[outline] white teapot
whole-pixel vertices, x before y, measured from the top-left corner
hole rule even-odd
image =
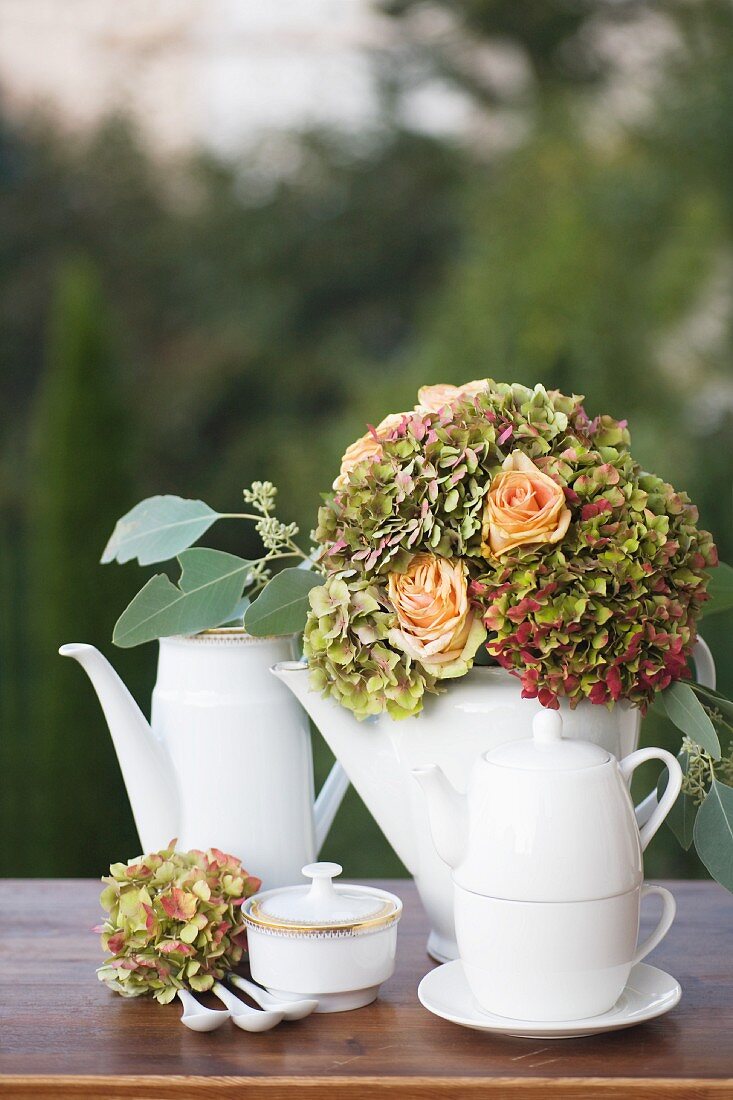
[[[459,794],[436,766],[413,770],[427,795],[432,834],[439,856],[453,868],[457,941],[466,977],[482,1009],[520,1020],[565,1020],[586,1018],[610,1010],[625,986],[632,966],[647,954],[666,933],[674,918],[675,904],[668,890],[643,884],[643,852],[672,807],[681,787],[682,771],[675,757],[661,748],[640,749],[619,761],[607,751],[587,741],[564,739],[559,713],[546,710],[535,715],[532,739],[506,743],[483,755],[475,764],[466,796]],[[649,759],[661,759],[668,771],[667,789],[646,824],[639,830],[628,788],[634,769]],[[640,901],[648,892],[662,895],[664,911],[655,932],[637,949]]]
[[[304,863],[314,862],[349,784],[341,768],[335,764],[315,801],[310,732],[306,715],[287,691],[268,673],[269,666],[293,652],[292,637],[252,637],[239,628],[220,628],[193,635],[161,638],[150,725],[109,662],[91,644],[73,643],[62,646],[59,653],[76,660],[85,669],[98,695],[110,728],[143,852],[154,852],[177,838],[180,850],[216,847],[237,856],[271,888],[287,885],[297,878]]]
[[[556,711],[543,710],[534,717],[532,739],[506,743],[481,756],[474,765],[466,796],[455,790],[437,765],[413,770],[427,795],[432,835],[439,856],[453,868],[453,883],[472,892],[504,899],[547,902],[588,900],[622,893],[639,885],[643,875],[642,854],[668,814],[680,790],[683,775],[675,756],[660,748],[641,748],[619,761],[609,752],[590,742],[562,738],[562,719]],[[660,759],[670,772],[666,790],[646,824],[639,830],[628,788],[634,769],[649,759]]]

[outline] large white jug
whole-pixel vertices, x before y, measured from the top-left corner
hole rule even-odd
[[[450,871],[435,851],[430,832],[426,802],[411,770],[426,764],[438,765],[458,791],[465,792],[473,765],[480,754],[506,742],[531,737],[532,719],[542,709],[536,700],[521,699],[521,682],[500,667],[476,667],[461,679],[451,681],[444,694],[428,698],[419,716],[396,722],[385,714],[359,723],[348,710],[310,690],[307,665],[299,662],[281,662],[272,671],[304,705],[398,856],[413,876],[431,925],[427,951],[441,962],[457,957]],[[590,740],[620,759],[637,749],[640,726],[640,711],[622,702],[610,710],[585,701],[572,711],[563,700],[560,707],[567,737]],[[699,638],[693,655],[699,682],[715,687],[715,671],[707,645]],[[656,798],[652,794],[636,811],[641,825],[652,813]]]
[[[291,694],[269,674],[270,665],[293,655],[293,638],[253,638],[240,629],[218,629],[197,635],[161,639],[150,727],[130,694],[105,658],[92,646],[75,643],[61,647],[62,655],[74,657],[85,668],[99,696],[114,742],[144,852],[161,849],[177,836],[179,849],[218,847],[239,857],[252,874],[261,877],[267,889],[299,882],[302,866],[315,860],[349,783],[339,765],[335,765],[315,803],[310,733],[307,717]]]

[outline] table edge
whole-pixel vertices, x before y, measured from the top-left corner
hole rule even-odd
[[[438,1095],[446,1100],[468,1096],[502,1099],[509,1096],[522,1100],[542,1100],[549,1096],[581,1100],[592,1093],[608,1100],[627,1100],[630,1094],[637,1100],[658,1100],[663,1096],[688,1097],[693,1094],[697,1100],[717,1100],[721,1097],[733,1097],[733,1078],[588,1077],[498,1077],[494,1078],[419,1076],[312,1076],[307,1078],[292,1076],[275,1077],[152,1075],[20,1075],[0,1074],[0,1096],[9,1100],[104,1096],[105,1100],[134,1097],[140,1100],[155,1098],[185,1100],[189,1097],[205,1095],[226,1098],[242,1095],[245,1088],[249,1100],[290,1100],[294,1088],[315,1097],[330,1096],[345,1100],[361,1100],[367,1090],[371,1096],[399,1096],[408,1100],[427,1100]]]

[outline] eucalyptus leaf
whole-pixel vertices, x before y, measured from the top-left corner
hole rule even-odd
[[[672,831],[683,849],[689,850],[693,842],[693,830],[698,808],[695,804],[694,800],[687,795],[680,793],[667,816],[666,823]],[[657,788],[657,796],[660,800],[667,786],[668,780],[668,773],[665,768],[660,776]],[[687,770],[688,756],[687,752],[681,751],[677,758],[684,774]]]
[[[661,695],[667,715],[673,723],[715,759],[720,759],[721,751],[718,736],[710,719],[692,688],[687,684],[677,681],[670,685]]]
[[[726,563],[720,562],[717,566],[711,570],[707,591],[710,598],[703,606],[702,615],[706,617],[715,614],[733,609],[733,568]]]
[[[321,575],[301,568],[289,568],[283,570],[272,578],[264,588],[256,600],[252,602],[246,612],[244,621],[246,630],[251,634],[257,636],[282,635],[296,633],[303,630],[309,609],[308,595],[311,589],[324,583]]]
[[[733,789],[713,778],[708,794],[698,812],[694,830],[695,847],[700,858],[712,876],[727,889],[733,892]]]
[[[128,648],[157,638],[180,634],[193,634],[216,626],[233,618],[252,566],[251,562],[220,551],[203,548],[192,548],[177,555],[182,571],[177,587],[165,574],[158,574],[151,578],[122,614],[114,627],[113,642],[118,646]]]
[[[142,566],[168,560],[187,548],[205,533],[220,516],[201,500],[190,500],[170,495],[147,497],[118,521],[101,558],[103,564],[115,561],[123,563],[136,558]]]
[[[719,711],[729,722],[733,722],[733,701],[720,694],[719,692],[696,683],[690,685],[696,694],[702,696],[710,707]]]

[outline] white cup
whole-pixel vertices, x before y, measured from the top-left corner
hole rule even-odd
[[[581,902],[515,902],[483,896],[455,886],[455,912],[458,947],[467,980],[480,1009],[512,1019],[547,1022],[584,1019],[609,1011],[623,992],[632,966],[643,959],[665,936],[675,918],[676,906],[672,893],[661,886],[645,883],[629,892],[598,900]],[[654,931],[642,944],[637,945],[641,899],[652,894],[661,896],[663,907],[661,917]]]

